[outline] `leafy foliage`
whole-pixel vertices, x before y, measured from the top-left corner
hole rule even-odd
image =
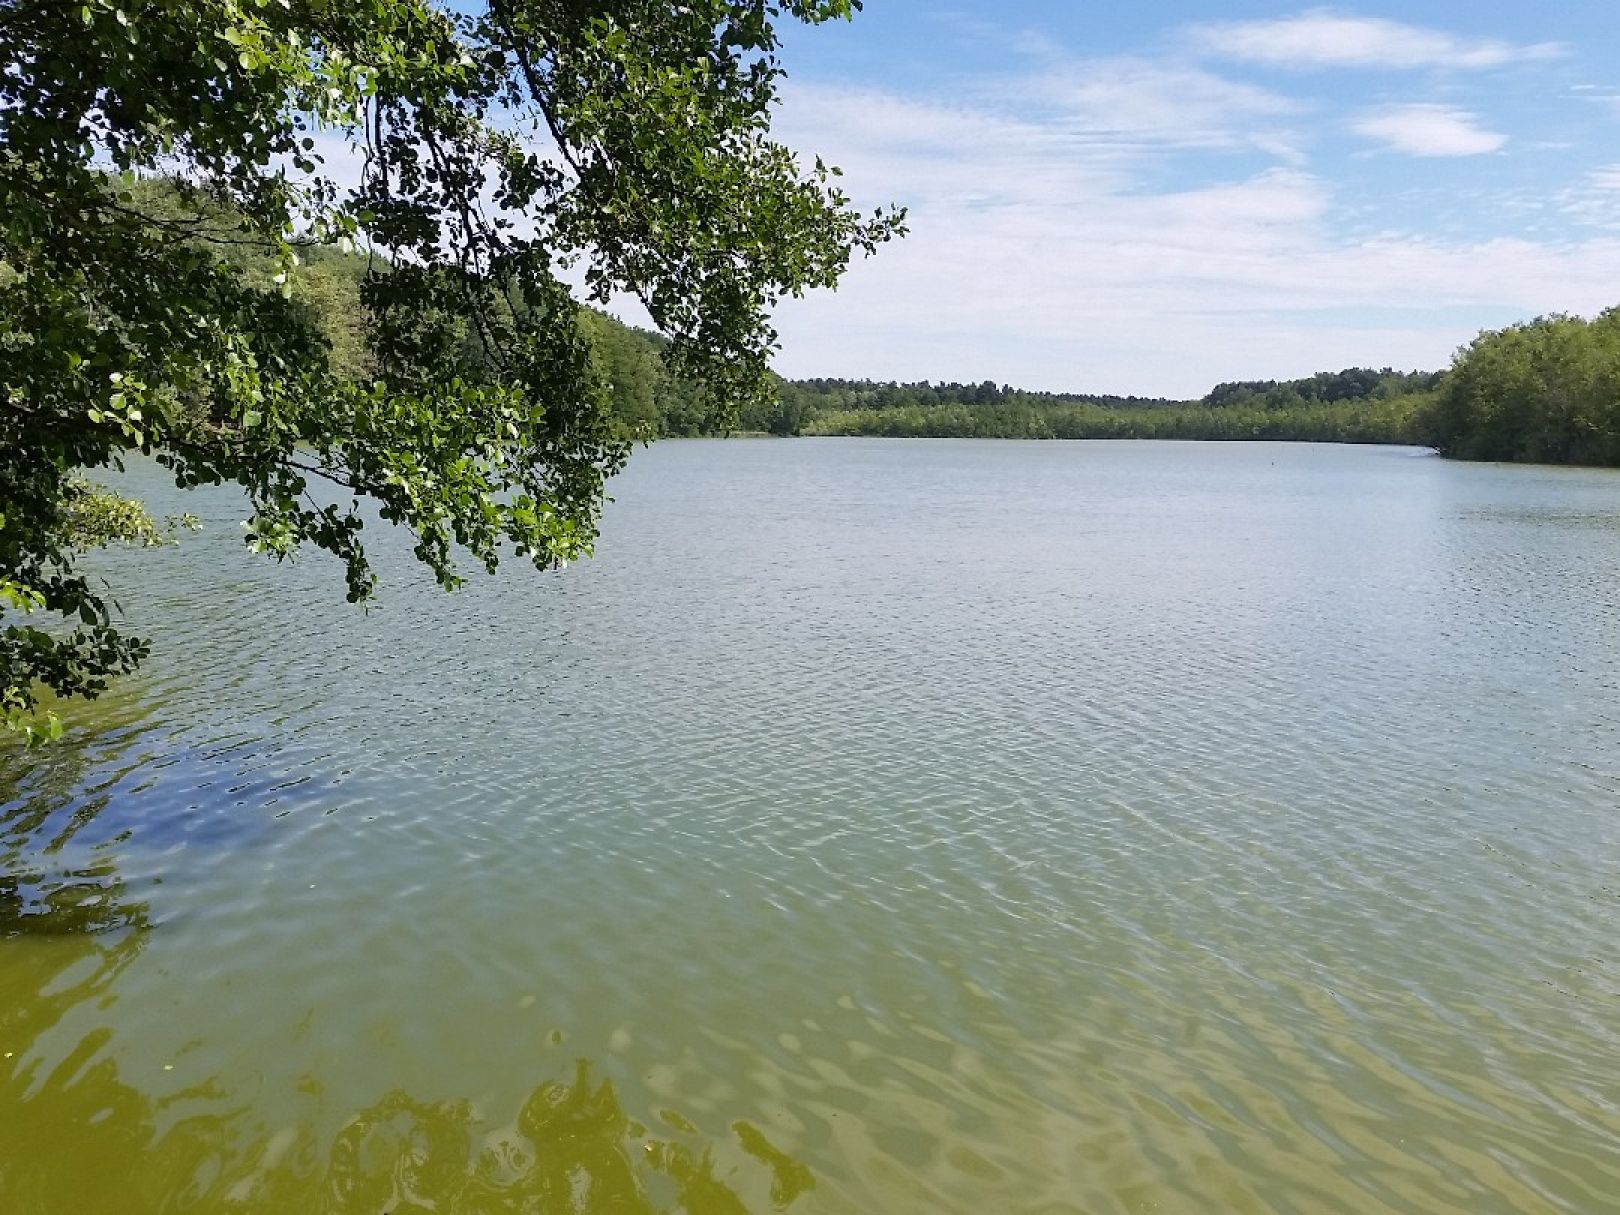
[[[1593,320],[1555,315],[1482,335],[1461,351],[1434,402],[1418,421],[1423,439],[1444,454],[1464,459],[1543,462],[1620,466],[1620,309],[1611,309]]]
[[[606,478],[623,464],[631,431],[609,414],[610,384],[565,277],[571,267],[596,300],[635,293],[668,339],[660,354],[675,381],[699,385],[705,409],[720,419],[769,396],[770,308],[780,296],[834,283],[849,259],[902,231],[897,212],[858,217],[819,161],[808,173],[768,133],[780,75],[776,20],[849,18],[856,0],[703,0],[678,6],[639,0],[493,0],[479,10],[428,0],[0,0],[0,570],[8,619],[27,609],[80,622],[75,632],[10,621],[0,636],[0,691],[11,726],[26,722],[40,684],[60,695],[93,695],[145,655],[143,642],[121,635],[75,564],[74,476],[136,450],[156,455],[183,486],[236,482],[251,501],[250,545],[282,559],[311,544],[344,561],[350,600],[365,600],[375,587],[362,536],[362,499],[414,535],[416,553],[447,589],[460,583],[463,560],[493,572],[507,554],[547,568],[589,551]],[[315,479],[339,486],[339,504],[310,491]]]

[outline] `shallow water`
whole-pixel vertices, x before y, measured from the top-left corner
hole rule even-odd
[[[598,559],[552,576],[515,569],[449,598],[427,584],[395,537],[377,536],[383,602],[368,614],[344,605],[338,571],[316,557],[282,568],[243,553],[231,494],[180,495],[136,470],[156,512],[197,510],[208,526],[178,549],[98,558],[129,615],[155,639],[155,657],[44,758],[0,754],[0,1207],[9,1212],[277,1211],[1592,1212],[1620,1207],[1620,474],[1451,464],[1412,450],[1299,446],[805,440],[668,443],[638,453],[615,490]]]

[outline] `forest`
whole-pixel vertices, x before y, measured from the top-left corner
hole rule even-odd
[[[939,436],[987,438],[1281,440],[1370,443],[1408,443],[1415,413],[1429,401],[1437,376],[1383,370],[1353,369],[1287,382],[1260,381],[1219,385],[1201,400],[1183,401],[1024,392],[1007,386],[946,384],[876,385],[819,380],[783,385],[783,420],[799,424],[797,433],[831,435]]]

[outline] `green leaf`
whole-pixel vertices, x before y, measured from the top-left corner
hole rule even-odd
[[[87,697],[140,660],[145,646],[106,626],[95,585],[75,568],[75,542],[137,523],[123,508],[76,488],[74,474],[148,447],[181,486],[237,484],[253,503],[252,545],[280,558],[312,545],[340,558],[350,599],[363,603],[376,587],[360,521],[375,517],[410,528],[417,555],[443,587],[459,585],[464,562],[492,571],[513,548],[544,569],[589,553],[607,480],[625,463],[632,440],[663,431],[716,428],[769,393],[770,313],[782,297],[834,282],[850,257],[900,233],[899,216],[859,217],[769,138],[779,16],[824,20],[837,4],[501,4],[473,22],[457,6],[423,0],[374,0],[348,5],[148,3],[132,10],[70,3],[62,20],[0,20],[11,70],[0,73],[0,114],[11,115],[0,178],[29,182],[0,208],[5,263],[27,268],[0,291],[1,425],[0,502],[7,532],[0,581],[48,590],[38,609],[71,621],[97,616],[95,644],[61,645],[46,631],[4,654],[4,710],[29,715],[33,687]],[[588,251],[587,296],[639,295],[666,338],[633,337],[586,319],[567,277]],[[525,148],[510,128],[523,111],[560,134],[577,176]],[[374,151],[360,190],[314,155],[324,137]],[[304,493],[313,469],[354,490],[352,512],[315,506]],[[93,141],[75,97],[98,98]]]

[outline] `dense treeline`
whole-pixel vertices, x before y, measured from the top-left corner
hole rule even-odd
[[[821,380],[785,384],[782,395],[798,422],[797,434],[1047,439],[1251,439],[1386,443],[1410,442],[1413,418],[1437,378],[1427,374],[1351,369],[1295,381],[1220,385],[1202,400],[1188,401],[1025,392],[992,384],[882,384]]]
[[[1460,353],[1434,400],[1418,421],[1421,439],[1445,455],[1466,459],[1620,466],[1620,311],[1617,307],[1590,321],[1561,314],[1483,334]]]
[[[1025,391],[987,381],[973,384],[933,382],[892,383],[826,378],[815,378],[790,382],[792,395],[815,401],[823,408],[841,410],[847,409],[880,410],[914,406],[927,407],[951,405],[998,406],[1018,401],[1051,406],[1086,404],[1115,408],[1146,408],[1178,404],[1168,399],[1133,396],[1090,395]]]
[[[1218,384],[1201,402],[1208,407],[1228,407],[1236,405],[1256,405],[1271,409],[1289,409],[1314,405],[1335,405],[1355,402],[1389,400],[1433,391],[1443,376],[1441,372],[1399,372],[1386,367],[1382,369],[1352,368],[1337,372],[1322,372],[1307,378],[1288,381],[1243,381]]]
[[[780,382],[776,401],[745,410],[734,422],[738,430],[779,435],[1060,439],[1134,438],[1402,443],[1414,441],[1413,418],[1426,405],[1439,374],[1350,368],[1295,381],[1261,381],[1220,385],[1200,401],[1023,391],[994,383],[890,383],[825,378]],[[594,313],[585,318],[614,389],[615,408],[636,433],[650,437],[719,434],[721,423],[688,394],[660,379],[657,337]]]
[[[1249,404],[1215,408],[1198,402],[1139,409],[1108,408],[1091,404],[982,406],[954,405],[931,408],[911,406],[881,411],[832,411],[818,415],[803,429],[802,434],[1043,439],[1279,440],[1360,443],[1410,443],[1414,414],[1428,401],[1426,397],[1408,396],[1357,403],[1353,406],[1316,404],[1277,408]]]

